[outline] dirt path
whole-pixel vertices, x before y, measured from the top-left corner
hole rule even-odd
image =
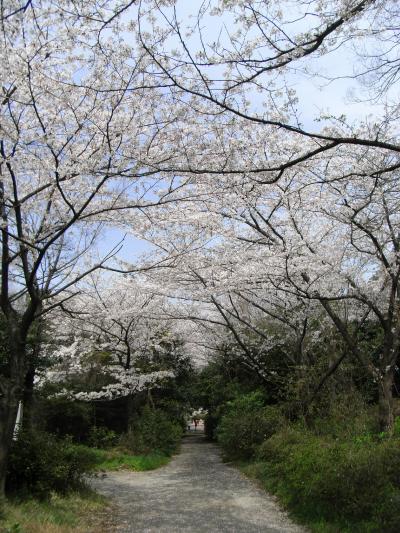
[[[115,531],[130,533],[170,533],[174,532],[213,533],[301,533],[305,530],[294,524],[290,520],[278,507],[273,497],[267,495],[233,468],[221,462],[218,448],[200,436],[189,436],[184,439],[181,453],[172,460],[170,464],[156,471],[136,473],[122,471],[109,473],[102,479],[96,479],[93,484],[98,491],[111,498],[117,507]]]

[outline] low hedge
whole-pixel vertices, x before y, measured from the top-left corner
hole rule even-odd
[[[259,447],[257,461],[254,471],[257,477],[263,480],[267,487],[282,497],[289,507],[308,519],[322,520],[339,523],[353,531],[397,532],[400,521],[400,439],[387,439],[379,441],[358,439],[345,442],[336,441],[314,435],[308,432],[289,429],[272,436]]]
[[[136,454],[151,454],[172,455],[178,447],[183,435],[183,429],[178,420],[170,418],[163,410],[146,406],[143,410],[133,429],[122,437],[121,442],[122,447],[126,448]]]
[[[70,439],[60,439],[50,434],[34,431],[24,431],[19,434],[17,440],[13,442],[9,458],[6,488],[8,493],[15,493],[19,496],[33,496],[43,499],[49,497],[52,492],[65,493],[82,485],[84,476],[94,470],[97,462],[96,453],[84,446],[73,444]]]
[[[217,427],[216,432],[218,443],[222,446],[226,458],[236,460],[245,460],[253,457],[259,445],[266,439],[272,435],[284,425],[284,419],[278,407],[270,406],[264,406],[263,398],[260,393],[256,392],[250,394],[244,395],[230,402],[225,405],[225,411]]]

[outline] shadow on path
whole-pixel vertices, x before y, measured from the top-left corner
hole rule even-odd
[[[148,472],[137,472],[121,471],[108,473],[104,478],[94,480],[93,485],[99,492],[111,498],[118,508],[116,531],[143,533],[179,532],[208,533],[214,532],[239,533],[300,533],[306,531],[291,522],[287,515],[280,510],[274,498],[264,493],[235,469],[222,462],[217,446],[207,441],[202,433],[190,433],[183,439],[181,453],[173,458],[168,465],[157,470]]]

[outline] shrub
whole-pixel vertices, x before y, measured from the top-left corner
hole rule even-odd
[[[400,416],[398,416],[395,418],[393,432],[394,436],[399,437],[400,437]]]
[[[216,430],[219,420],[219,419],[216,415],[209,413],[208,413],[205,418],[204,423],[204,429],[207,439],[214,440],[216,437]]]
[[[118,440],[118,435],[113,431],[103,426],[92,426],[89,431],[89,434],[87,440],[87,444],[94,447],[99,448],[109,448],[117,444]]]
[[[259,446],[257,450],[257,460],[274,463],[278,463],[285,460],[287,456],[291,453],[291,448],[304,443],[308,435],[296,428],[290,426],[273,435]]]
[[[121,442],[124,446],[136,453],[142,454],[159,453],[170,455],[175,451],[181,439],[183,431],[181,425],[175,420],[170,419],[164,411],[146,406],[142,412],[132,431],[125,435]]]
[[[61,437],[70,436],[77,442],[85,441],[89,433],[91,425],[91,413],[92,407],[86,403],[75,401],[71,401],[65,398],[60,397],[43,400],[40,406],[40,412],[41,420],[38,421],[46,432],[57,435]]]
[[[242,396],[226,405],[226,412],[222,417],[217,429],[217,439],[223,448],[227,458],[232,459],[247,459],[253,457],[258,446],[284,425],[284,419],[280,411],[277,407],[271,406],[263,407],[263,396],[257,392]]]
[[[400,520],[400,508],[398,504],[400,497],[400,443],[396,439],[379,442],[367,441],[354,441],[340,442],[296,430],[287,430],[271,437],[258,449],[258,458],[266,463],[263,475],[268,479],[269,487],[281,494],[289,505],[300,513],[331,521],[363,522],[380,523],[379,531],[394,532]]]
[[[360,392],[352,390],[346,393],[343,392],[335,398],[335,402],[330,398],[329,408],[323,417],[318,412],[318,404],[315,408],[315,412],[311,415],[312,420],[310,424],[315,434],[326,435],[343,440],[368,432],[377,430],[377,418],[373,408],[367,405]]]
[[[97,461],[96,454],[86,447],[73,444],[70,439],[61,440],[49,434],[40,432],[26,431],[19,434],[18,440],[14,442],[10,453],[7,478],[7,491],[27,496],[31,495],[40,498],[47,498],[52,491],[63,493],[82,485],[84,475],[88,473],[94,468]]]

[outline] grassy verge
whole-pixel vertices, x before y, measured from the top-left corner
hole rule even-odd
[[[306,525],[314,533],[395,533],[399,532],[400,514],[400,438],[383,438],[376,440],[370,437],[348,439],[344,440],[321,436],[294,429],[288,429],[276,434],[261,445],[254,461],[238,465],[245,474],[255,479],[268,491],[276,495],[297,521]]]
[[[96,466],[96,470],[101,471],[108,471],[122,469],[128,469],[134,471],[144,471],[156,469],[169,463],[170,457],[160,454],[153,453],[148,455],[132,455],[118,449],[107,450],[93,449],[97,457]]]
[[[347,521],[334,520],[318,517],[318,512],[316,513],[314,509],[299,505],[293,508],[290,503],[290,497],[288,497],[288,489],[283,481],[280,489],[277,488],[275,480],[268,474],[268,465],[260,462],[248,463],[241,462],[235,464],[246,476],[254,480],[266,491],[277,496],[280,503],[287,510],[294,521],[307,527],[307,529],[313,533],[382,533],[382,531],[374,528],[377,524],[355,523],[351,524]]]
[[[98,533],[106,533],[107,527],[102,522],[102,516],[107,508],[107,504],[105,499],[92,491],[87,490],[82,492],[78,492],[63,496],[53,494],[48,501],[26,500],[21,502],[11,500],[3,504],[0,522],[0,533],[87,533],[91,531]]]
[[[25,500],[9,499],[0,510],[0,533],[107,533],[109,529],[106,524],[108,504],[105,498],[88,489],[66,495],[52,494],[48,500],[42,501],[33,498]],[[128,469],[134,471],[145,471],[158,468],[168,463],[171,457],[162,454],[132,455],[121,449],[104,450],[79,446],[84,451],[90,452],[92,461],[94,465],[94,471],[109,471],[121,469]]]

